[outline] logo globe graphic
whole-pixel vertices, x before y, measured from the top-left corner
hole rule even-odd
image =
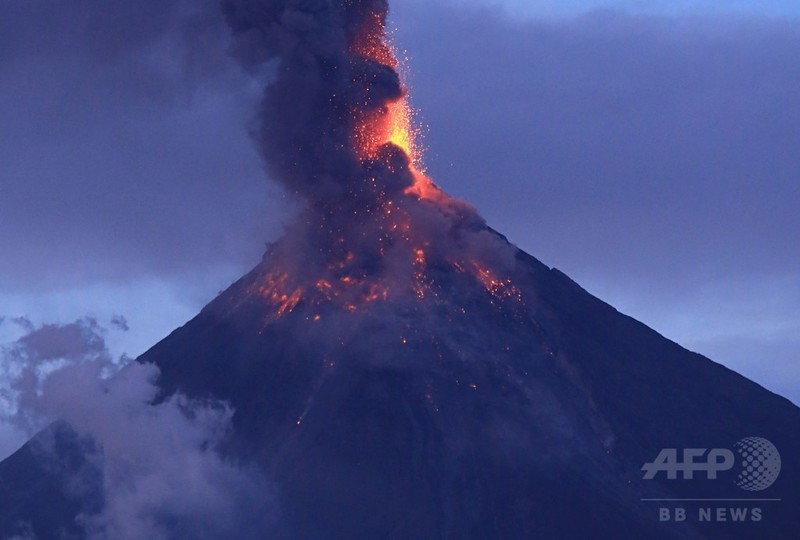
[[[766,489],[774,483],[780,473],[781,465],[780,455],[776,447],[768,440],[758,437],[749,437],[741,439],[734,445],[741,458],[741,469],[736,481],[737,486],[748,491],[761,491]]]

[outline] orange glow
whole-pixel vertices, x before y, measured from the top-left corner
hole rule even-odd
[[[444,193],[434,184],[432,180],[423,173],[412,168],[412,172],[414,175],[414,184],[405,190],[405,194],[414,194],[421,198],[439,202],[443,202],[445,199]]]
[[[365,102],[362,107],[352,105],[352,147],[364,166],[364,192],[375,198],[361,208],[351,210],[354,216],[365,220],[366,226],[352,234],[345,228],[331,228],[330,246],[320,248],[320,275],[309,275],[306,270],[295,272],[289,269],[294,263],[284,264],[278,259],[277,268],[262,276],[261,282],[251,291],[260,295],[270,306],[270,319],[286,316],[296,310],[308,321],[329,320],[331,313],[348,318],[347,313],[366,313],[379,309],[382,302],[411,293],[410,299],[423,303],[441,302],[440,295],[448,283],[441,281],[442,253],[438,246],[438,236],[427,238],[428,226],[417,226],[416,210],[434,205],[447,216],[451,212],[457,215],[462,205],[438,188],[426,174],[423,162],[419,128],[405,88],[396,100],[373,103],[367,93],[375,89],[361,79],[351,81],[364,91]],[[464,279],[473,280],[473,286],[482,285],[488,293],[486,300],[496,307],[515,301],[524,303],[519,288],[492,262],[460,258],[456,260],[445,259]],[[402,72],[398,55],[384,29],[381,15],[375,14],[378,19],[367,21],[356,43],[351,43],[349,52],[361,58],[356,63],[369,59]],[[408,170],[393,171],[405,176],[410,173],[414,181],[405,190],[406,197],[395,197],[393,182],[381,183],[380,170],[397,166],[400,150],[408,157]],[[386,268],[372,266],[372,252],[385,258]],[[407,344],[409,338],[401,336],[402,343]],[[405,274],[398,277],[397,267]],[[423,207],[416,199],[425,199]],[[460,313],[467,314],[463,305]]]
[[[281,298],[277,313],[279,317],[280,316],[288,312],[292,312],[295,308],[301,299],[301,290],[297,289],[289,295],[283,295]]]
[[[388,143],[393,144],[401,149],[409,158],[411,171],[414,177],[414,185],[408,189],[406,193],[413,193],[422,198],[435,198],[433,182],[425,176],[425,169],[422,157],[423,152],[419,140],[421,131],[414,121],[415,113],[409,102],[406,88],[403,96],[377,112],[357,119],[354,136],[356,146],[360,159],[375,159],[381,147]],[[364,35],[361,42],[354,44],[354,52],[401,71],[402,67],[396,49],[386,34],[381,21],[376,21],[381,31],[377,33],[369,32]]]
[[[263,298],[273,306],[272,314],[267,320],[275,320],[293,312],[302,301],[306,305],[316,307],[332,303],[351,313],[364,309],[370,303],[388,300],[390,292],[388,285],[381,280],[375,282],[346,275],[330,280],[321,278],[304,287],[294,282],[286,272],[274,272],[264,276],[259,285],[253,288],[252,292]],[[315,322],[321,321],[322,317],[319,312],[313,312],[306,319]],[[352,258],[352,254],[348,254],[348,258]]]
[[[395,51],[386,35],[385,28],[385,23],[380,13],[374,12],[371,21],[367,21],[366,26],[359,34],[360,40],[352,44],[353,52],[364,57],[372,59],[389,66],[396,68],[398,63]]]
[[[475,277],[481,282],[489,293],[497,298],[514,298],[519,301],[523,302],[522,292],[515,286],[510,278],[502,279],[496,276],[492,270],[483,266],[478,261],[473,261],[472,265],[475,273]]]
[[[419,129],[413,124],[414,112],[406,97],[389,105],[387,115],[387,140],[402,149],[410,159],[413,173],[421,173],[425,170],[421,163],[422,153],[417,140],[419,136]]]
[[[414,125],[414,111],[410,105],[406,96],[390,103],[384,108],[374,113],[365,116],[357,121],[354,134],[355,144],[360,159],[376,159],[381,147],[390,143],[398,147],[408,156],[411,166],[411,170],[415,177],[424,175],[424,167],[422,163],[422,150],[418,141],[420,129]]]
[[[275,312],[277,318],[291,312],[295,309],[302,298],[302,290],[299,288],[292,288],[289,284],[289,276],[285,273],[281,274],[270,274],[258,290],[260,295],[270,300],[275,306]]]
[[[376,284],[371,286],[367,294],[364,298],[365,302],[373,302],[377,300],[387,300],[389,293],[388,289],[380,287],[380,286]]]
[[[316,286],[319,291],[324,291],[329,290],[333,287],[332,286],[329,282],[323,279],[321,279],[316,282]]]

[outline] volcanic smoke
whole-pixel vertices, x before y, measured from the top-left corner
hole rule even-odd
[[[386,34],[387,2],[380,0],[224,0],[223,9],[235,37],[234,54],[248,70],[268,66],[275,73],[264,92],[253,136],[273,178],[305,202],[305,209],[286,235],[266,255],[261,286],[255,292],[274,305],[275,318],[294,311],[299,305],[316,306],[335,304],[351,313],[372,303],[408,295],[421,301],[437,295],[436,270],[450,269],[473,276],[495,299],[523,300],[509,279],[505,262],[514,258],[510,246],[488,228],[472,207],[445,194],[425,175],[407,90],[398,72],[399,59]],[[313,321],[322,317],[317,312],[307,314]]]

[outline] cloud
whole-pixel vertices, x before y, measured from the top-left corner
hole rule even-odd
[[[111,325],[124,332],[128,332],[130,329],[127,319],[123,316],[117,315],[113,315],[110,321]]]
[[[259,471],[227,461],[216,450],[230,429],[231,409],[225,403],[196,401],[177,395],[156,404],[158,369],[153,365],[115,362],[108,353],[103,337],[104,330],[94,319],[86,318],[64,325],[44,324],[3,349],[5,420],[31,436],[54,421],[66,422],[77,435],[89,441],[86,457],[99,473],[70,478],[74,488],[89,493],[98,487],[90,483],[102,477],[102,511],[78,518],[88,538],[104,539],[249,537],[266,527],[274,507],[270,487]]]
[[[11,321],[17,326],[28,332],[33,331],[35,327],[32,321],[26,316],[19,316],[12,319]]]

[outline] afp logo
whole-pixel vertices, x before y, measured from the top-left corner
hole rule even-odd
[[[642,468],[645,480],[652,480],[660,473],[665,473],[667,478],[671,480],[681,478],[685,480],[695,479],[695,474],[710,480],[716,480],[719,473],[730,471],[735,468],[736,477],[735,482],[738,487],[748,491],[762,491],[770,487],[777,479],[781,469],[781,458],[777,449],[769,440],[759,437],[746,437],[735,443],[734,447],[736,455],[732,449],[722,448],[707,449],[703,448],[683,448],[680,456],[677,448],[663,448],[653,462],[645,463]]]

